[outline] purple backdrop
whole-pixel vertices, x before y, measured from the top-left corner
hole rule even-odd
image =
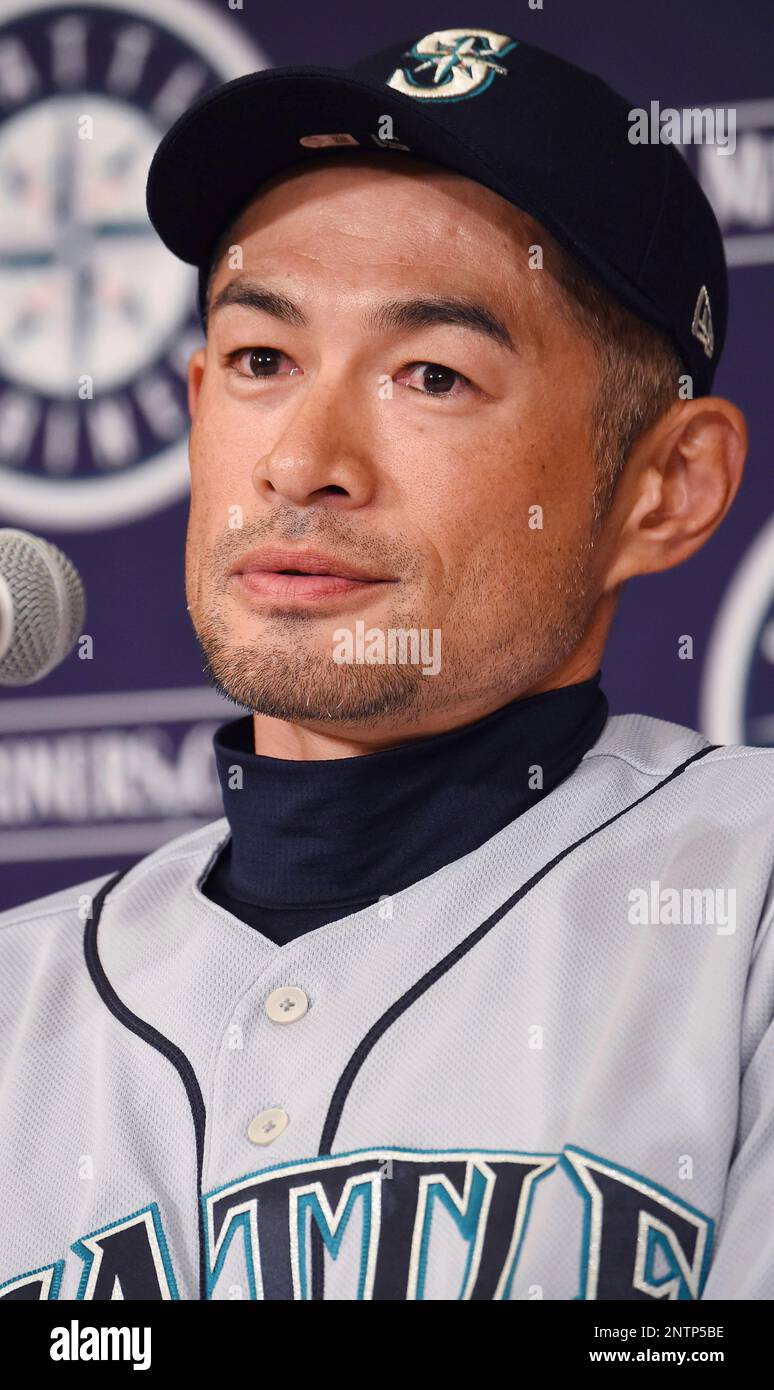
[[[774,26],[770,0],[656,0],[637,8],[612,0],[545,0],[542,10],[524,0],[464,6],[394,0],[388,7],[298,2],[291,15],[282,7],[171,0],[73,3],[3,0],[0,29],[0,523],[37,531],[66,549],[86,580],[92,660],[72,656],[41,684],[0,693],[0,909],[127,864],[178,832],[221,813],[209,746],[215,724],[235,714],[205,684],[185,608],[183,559],[186,513],[184,364],[196,335],[192,278],[157,244],[144,217],[143,182],[152,148],[174,116],[209,86],[260,66],[298,62],[343,63],[383,44],[469,23],[540,44],[598,73],[640,105],[732,107],[738,117],[733,156],[687,148],[722,221],[731,269],[731,326],[715,389],[737,402],[749,418],[751,449],[743,490],[722,530],[696,559],[674,571],[628,586],[602,669],[613,712],[636,710],[700,728],[716,741],[774,744],[774,612],[774,496],[771,479],[774,241]],[[95,397],[83,411],[75,396],[83,372],[94,377]],[[94,116],[100,140],[72,136],[84,113]],[[680,659],[679,640],[693,638],[693,660]]]

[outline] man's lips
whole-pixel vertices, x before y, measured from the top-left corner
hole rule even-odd
[[[298,549],[268,547],[249,553],[237,562],[232,571],[244,574],[263,573],[284,573],[289,572],[306,575],[323,575],[375,582],[383,582],[382,577],[328,554]]]
[[[265,597],[290,601],[321,599],[391,582],[388,578],[369,573],[362,568],[334,556],[317,552],[272,547],[250,552],[236,563],[231,572],[239,586],[255,597]]]

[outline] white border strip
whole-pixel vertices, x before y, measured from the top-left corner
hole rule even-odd
[[[193,687],[143,691],[110,692],[85,695],[6,699],[0,696],[0,735],[22,731],[67,730],[77,728],[151,723],[159,721],[186,722],[201,719],[234,719],[247,712],[228,702],[213,689]]]
[[[77,859],[87,860],[109,856],[146,853],[179,836],[203,827],[219,817],[215,813],[196,819],[173,819],[99,826],[90,823],[81,827],[58,827],[0,832],[0,863],[15,863]]]
[[[774,125],[774,99],[754,99],[731,103],[720,104],[725,109],[733,109],[736,113],[736,124],[738,128],[756,127]]]
[[[774,234],[740,234],[726,237],[723,242],[728,266],[733,267],[768,264],[774,261]]]

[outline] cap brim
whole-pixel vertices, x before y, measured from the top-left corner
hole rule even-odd
[[[333,69],[310,67],[269,70],[239,78],[203,98],[177,121],[158,146],[150,167],[146,193],[149,218],[166,246],[183,261],[200,267],[208,260],[220,236],[266,181],[285,168],[314,160],[321,152],[336,148],[375,152],[383,149],[387,158],[402,145],[413,155],[476,180],[507,198],[513,175],[508,180],[444,126],[438,112],[426,113],[422,104],[384,85],[371,85]],[[319,136],[351,136],[351,143],[306,146],[301,141]],[[392,118],[393,145],[378,142],[386,115]],[[525,211],[541,214],[524,203]]]

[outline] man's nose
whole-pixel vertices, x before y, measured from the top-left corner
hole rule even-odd
[[[378,388],[373,387],[373,399],[368,399],[368,386],[353,387],[351,380],[345,385],[338,375],[299,387],[298,404],[271,450],[253,468],[253,484],[256,491],[268,502],[272,495],[300,506],[330,498],[331,505],[349,508],[366,504],[374,493],[375,471],[371,445]]]

